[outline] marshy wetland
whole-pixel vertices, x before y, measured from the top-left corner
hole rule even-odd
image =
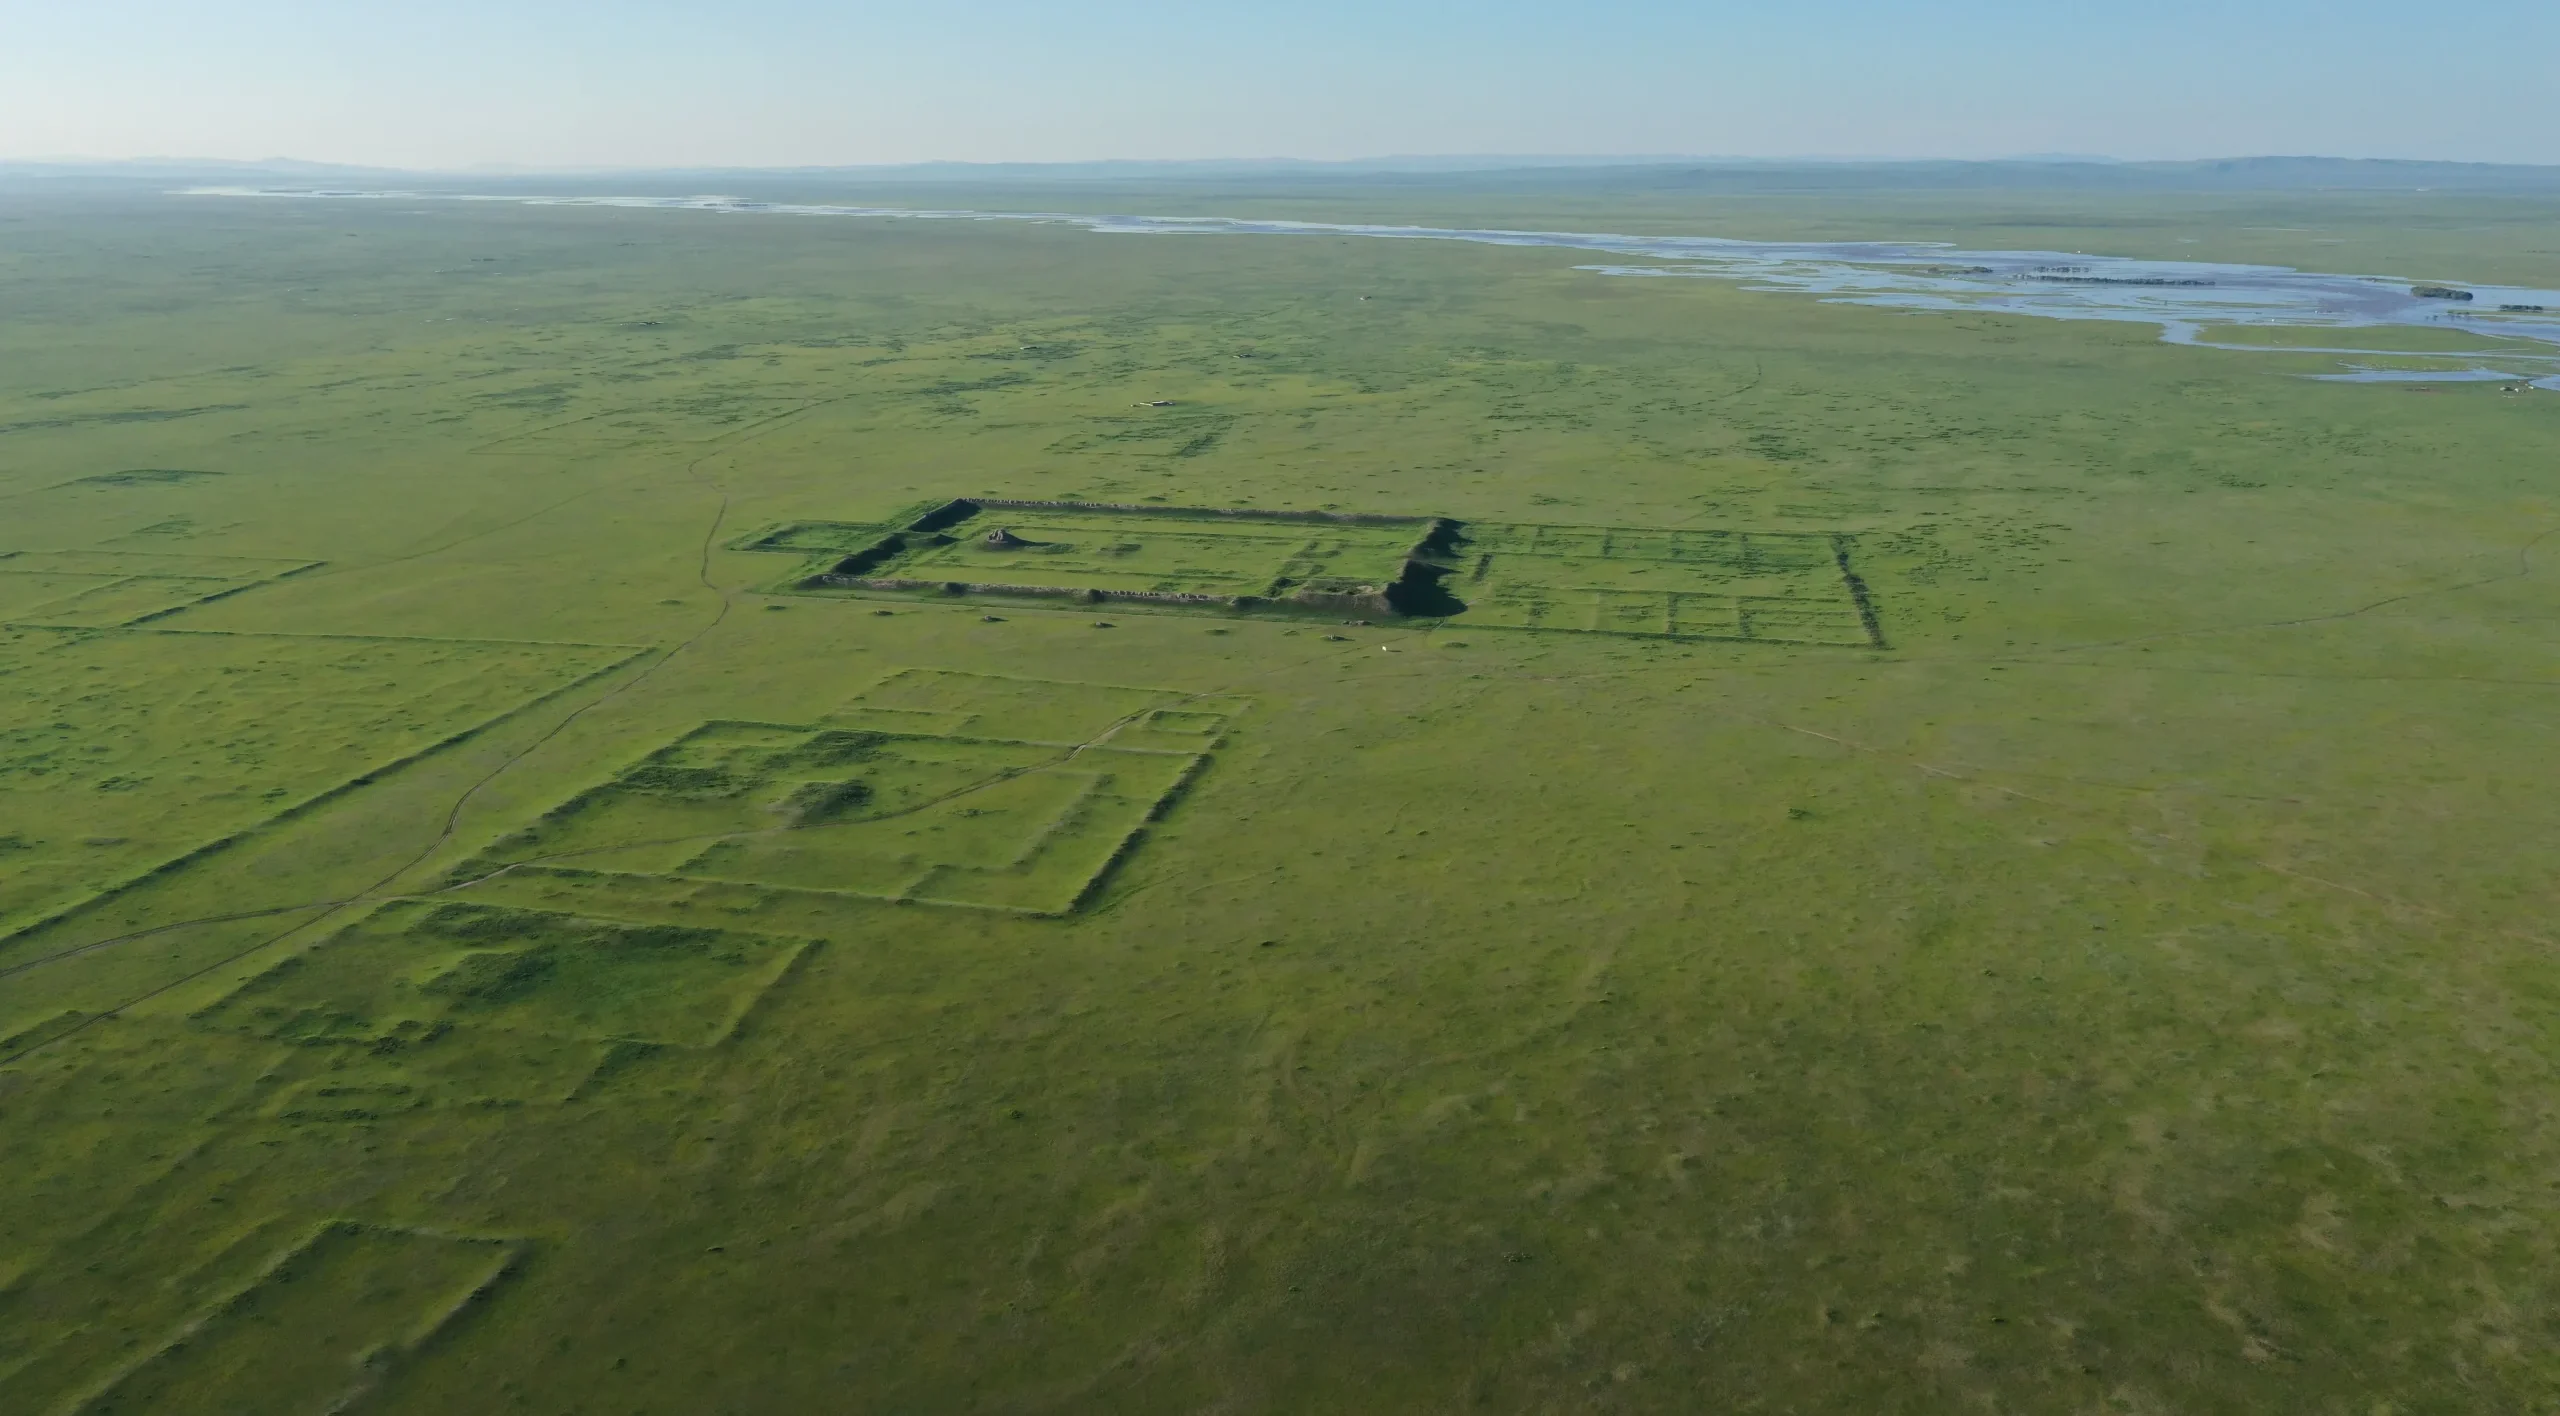
[[[2452,327],[2468,337],[2466,353],[2500,357],[2529,372],[2503,375],[2560,390],[2560,290],[2321,273],[2282,266],[2032,250],[1966,250],[1948,244],[1905,241],[1785,241],[1182,216],[1145,216],[772,202],[729,197],[528,196],[284,188],[200,187],[181,194],[202,197],[420,202],[450,200],[755,215],[1063,225],[1105,235],[1323,237],[1457,242],[1653,258],[1655,263],[1586,265],[1576,268],[1610,276],[1702,278],[1743,282],[1759,290],[1815,296],[1833,302],[1947,312],[1979,312],[2156,325],[2168,341],[2237,350],[2264,346],[2214,341],[2215,327],[2280,330],[2390,330],[2396,327]],[[2398,349],[2349,346],[2315,348],[2314,352],[2388,356]],[[2443,364],[2445,378],[2460,381],[2470,370]],[[2422,379],[2433,366],[2400,374]]]
[[[2552,349],[2521,293],[2560,287],[2550,202],[2453,194],[2105,200],[1992,194],[1799,200],[1163,189],[1091,203],[1288,227],[1288,238],[1098,240],[1101,221],[905,220],[919,192],[774,191],[765,206],[877,210],[828,220],[718,219],[689,201],[224,200],[105,189],[0,196],[0,1286],[0,1410],[376,1410],[2533,1412],[2560,1402],[2552,757],[2560,393],[2513,390]],[[2329,320],[2208,307],[2325,268],[2408,272]],[[2084,284],[1969,268],[2034,251],[2048,266],[2261,272],[2214,286]],[[1602,278],[1578,266],[1702,271],[1693,233],[1752,230],[1768,248],[1717,278]],[[947,194],[950,210],[1054,210],[1056,190]],[[2330,381],[2483,368],[2500,380]]]

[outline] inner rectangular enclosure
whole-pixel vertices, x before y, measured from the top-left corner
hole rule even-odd
[[[1863,587],[1850,568],[1848,539],[1824,534],[1469,523],[1448,590],[1466,604],[1470,624],[1764,642],[1869,646],[1882,640]]]
[[[1011,583],[1070,591],[1091,587],[1113,590],[1222,597],[1277,596],[1294,584],[1331,577],[1383,584],[1392,579],[1414,539],[1411,529],[1214,522],[1070,512],[1009,516],[983,533],[919,548],[900,561],[897,574],[974,583]],[[977,524],[995,519],[982,513]]]
[[[802,522],[746,541],[747,549],[822,553],[823,557],[793,582],[797,590],[963,594],[1001,598],[1256,608],[1368,609],[1381,614],[1439,523],[1434,518],[983,500],[955,500],[882,529]]]

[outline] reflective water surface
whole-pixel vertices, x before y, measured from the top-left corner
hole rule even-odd
[[[1444,241],[1555,249],[1616,258],[1575,268],[1611,277],[1717,279],[1848,304],[2152,324],[2169,342],[2228,350],[2445,360],[2441,370],[2361,368],[2319,378],[2357,382],[2514,380],[2560,391],[2560,291],[2310,272],[2275,266],[2143,260],[2047,251],[1974,251],[1922,242],[1757,242],[1725,239],[1180,217],[948,210],[772,203],[729,197],[515,196],[308,188],[198,187],[182,194],[211,197],[494,202],[826,217],[1030,222],[1073,226],[1101,234],[1321,236]],[[2478,348],[2424,354],[2361,346],[2350,333],[2319,347],[2238,344],[2213,340],[2208,330],[2237,326],[2353,331],[2405,327],[2461,330],[2483,337]]]

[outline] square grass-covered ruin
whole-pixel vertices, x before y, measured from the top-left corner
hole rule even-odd
[[[1160,690],[915,669],[897,671],[814,725],[716,721],[695,728],[493,846],[460,873],[514,883],[574,879],[640,900],[670,885],[815,893],[1055,916],[1075,910],[1138,843],[1145,828],[1197,774],[1242,700]]]
[[[1473,626],[1733,641],[1881,648],[1885,639],[1871,597],[1852,566],[1853,541],[1845,535],[1686,528],[1639,528],[1464,522],[1452,518],[960,498],[878,525],[815,521],[794,522],[747,539],[740,548],[802,555],[804,566],[776,589],[800,594],[980,599],[999,603],[1104,606],[1196,613],[1454,621]]]
[[[92,629],[138,624],[309,571],[319,562],[195,554],[150,553],[126,550],[0,551],[0,623]]]
[[[281,1092],[268,1114],[287,1123],[363,1122],[435,1105],[509,1105],[565,1099],[638,1052],[713,1047],[728,1038],[748,1011],[787,971],[812,941],[692,926],[633,923],[469,902],[409,900],[390,903],[312,949],[286,958],[192,1016],[198,1026],[293,1045],[307,1075]]]
[[[449,1326],[489,1299],[519,1266],[530,1244],[515,1237],[446,1232],[334,1218],[319,1224],[257,1269],[247,1282],[61,1410],[92,1416],[163,1411],[198,1402],[197,1410],[343,1411],[365,1401],[406,1362],[423,1351]]]

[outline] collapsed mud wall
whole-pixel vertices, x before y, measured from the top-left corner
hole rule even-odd
[[[975,594],[1052,599],[1089,603],[1122,601],[1239,608],[1253,602],[1253,597],[1057,586],[865,576],[857,574],[827,573],[811,577],[802,583],[808,587],[937,593],[955,596]]]
[[[1433,518],[1403,515],[1248,508],[1206,508],[1058,500],[987,499],[977,499],[974,504],[981,508],[1108,513],[1186,519],[1207,518],[1381,526],[1422,524]]]

